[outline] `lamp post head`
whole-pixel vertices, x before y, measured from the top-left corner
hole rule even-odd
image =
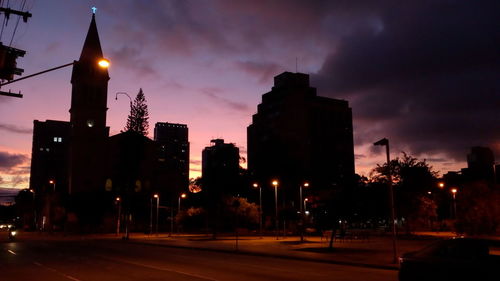
[[[276,187],[277,187],[279,183],[278,182],[277,180],[273,180],[272,183],[273,186]]]
[[[103,58],[98,61],[98,65],[102,68],[106,69],[109,68],[110,65],[110,61],[106,59]]]
[[[115,199],[116,201],[120,201],[122,199],[120,197],[116,197]]]
[[[458,190],[456,189],[458,188],[452,188],[451,191],[453,194],[456,194]]]
[[[158,194],[154,194],[153,197],[155,198],[159,198],[159,195]]]
[[[388,139],[384,138],[374,143],[374,145],[376,145],[387,146],[389,142]]]
[[[187,194],[186,193],[182,193],[180,196],[180,198],[182,198],[183,199],[187,197]]]
[[[309,183],[307,182],[306,182],[302,185],[307,188],[308,186],[309,188]]]
[[[438,185],[439,188],[444,188],[445,184],[444,182],[439,182]]]
[[[55,180],[49,180],[50,185],[51,184],[55,184]]]
[[[251,185],[255,188],[258,188],[259,187],[258,183],[253,183],[253,185]]]

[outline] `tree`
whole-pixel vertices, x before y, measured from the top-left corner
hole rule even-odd
[[[141,134],[147,137],[149,128],[149,121],[148,123],[149,116],[145,96],[143,92],[142,87],[131,105],[130,113],[127,119],[127,123],[124,129],[126,131],[133,131]]]
[[[411,232],[415,226],[427,226],[429,221],[433,221],[436,217],[436,205],[434,201],[431,197],[427,196],[429,191],[433,194],[437,174],[425,160],[421,161],[403,152],[403,158],[398,157],[390,161],[390,168],[395,194],[396,213],[398,217],[405,218],[407,232]],[[387,182],[387,173],[388,169],[387,164],[379,165],[372,171],[371,176],[372,181],[382,183]]]

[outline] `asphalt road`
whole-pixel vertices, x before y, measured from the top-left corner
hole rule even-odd
[[[184,249],[177,249],[154,246],[131,244],[121,241],[102,241],[83,240],[81,241],[39,241],[0,243],[0,280],[5,281],[60,281],[92,281],[120,281],[199,280],[241,281],[252,280],[312,280],[316,281],[327,280],[396,280],[397,271],[385,270],[274,258],[253,256]]]

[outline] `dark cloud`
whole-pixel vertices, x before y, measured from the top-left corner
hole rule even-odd
[[[190,164],[195,165],[201,165],[201,160],[192,160],[194,159],[190,160]]]
[[[27,184],[29,181],[29,176],[26,176],[17,175],[13,176],[10,182],[13,187],[16,187],[23,184]]]
[[[248,105],[243,103],[234,101],[226,98],[218,94],[215,93],[219,92],[223,92],[223,90],[222,89],[214,88],[203,88],[202,90],[201,88],[201,93],[208,97],[215,102],[220,104],[233,110],[247,112],[250,108]]]
[[[1,130],[13,133],[26,134],[32,134],[33,130],[30,128],[25,128],[21,127],[11,124],[0,123],[0,130]]]
[[[118,49],[113,49],[109,55],[112,62],[125,69],[129,69],[134,71],[139,77],[152,76],[153,78],[157,78],[160,76],[157,72],[152,66],[153,64],[150,59],[146,58],[142,53],[141,49],[128,46],[124,46]]]
[[[355,154],[355,160],[363,159],[367,157],[366,155],[362,154]]]
[[[274,76],[282,70],[283,71],[282,67],[274,63],[255,62],[251,61],[239,61],[234,64],[237,68],[257,77],[259,83],[265,84],[269,84],[272,80]]]
[[[21,165],[28,163],[26,162],[30,161],[28,156],[23,154],[12,154],[4,151],[0,151],[0,171],[4,174],[12,174],[10,175],[23,174],[29,172],[29,166],[27,170],[26,167]]]
[[[500,57],[498,51],[500,47],[500,22],[498,18],[500,2],[496,1],[471,2],[467,1],[417,1],[398,5],[380,6],[376,11],[379,18],[378,24],[362,26],[351,34],[343,37],[313,79],[321,94],[349,100],[354,113],[355,138],[358,145],[372,142],[382,137],[386,137],[417,155],[443,152],[457,160],[463,160],[469,148],[476,145],[495,147],[500,137]]]

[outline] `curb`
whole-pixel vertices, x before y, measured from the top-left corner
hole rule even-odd
[[[382,265],[362,263],[335,260],[323,259],[319,258],[299,257],[284,255],[277,254],[261,253],[246,251],[229,250],[221,249],[216,249],[190,246],[172,245],[150,242],[130,239],[124,243],[149,246],[153,246],[169,248],[184,249],[214,252],[235,254],[251,256],[255,256],[277,258],[293,260],[306,261],[350,266],[367,268],[387,270],[399,270],[399,267],[396,265]]]

